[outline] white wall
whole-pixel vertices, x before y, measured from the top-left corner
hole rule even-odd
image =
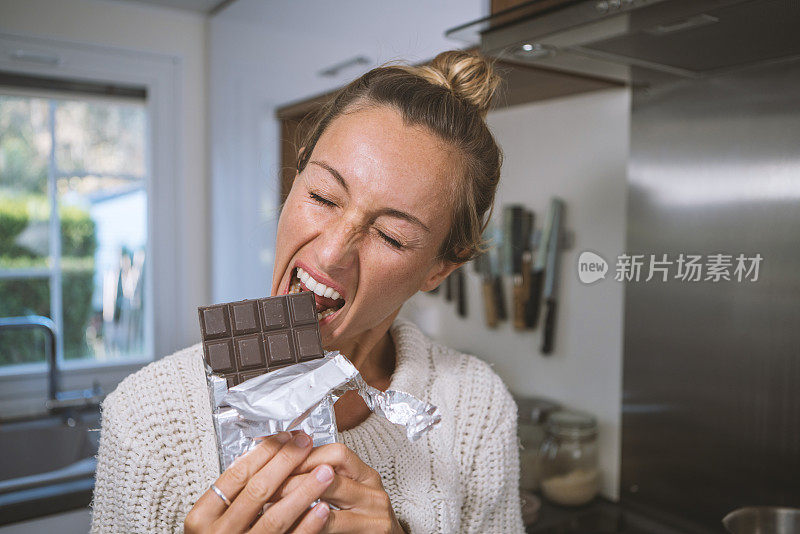
[[[180,168],[178,197],[183,199],[178,207],[180,227],[159,229],[178,233],[180,246],[180,264],[174,267],[180,271],[180,319],[178,346],[185,346],[200,339],[194,309],[209,300],[209,253],[206,212],[207,167],[206,134],[206,29],[206,22],[202,15],[174,10],[107,0],[26,0],[0,2],[0,31],[24,35],[32,35],[176,56],[181,59],[183,79],[179,80],[182,123],[178,126],[182,137],[179,143]]]
[[[541,229],[550,196],[557,195],[566,201],[566,227],[574,232],[574,246],[562,255],[561,273],[554,353],[546,357],[540,353],[541,329],[519,334],[507,321],[494,331],[485,326],[479,278],[468,265],[468,318],[458,318],[452,303],[446,303],[442,295],[419,294],[406,304],[403,313],[445,344],[479,356],[489,361],[515,394],[547,396],[573,408],[588,410],[600,419],[600,463],[604,474],[603,493],[610,498],[618,498],[620,443],[623,304],[623,286],[613,280],[613,274],[591,286],[582,286],[577,277],[577,256],[586,248],[597,252],[613,265],[613,259],[624,250],[626,211],[626,161],[628,152],[629,92],[623,88],[518,106],[490,113],[488,122],[506,156],[494,214],[501,221],[503,203],[523,203],[536,213],[536,226]],[[505,293],[510,304],[510,286]]]

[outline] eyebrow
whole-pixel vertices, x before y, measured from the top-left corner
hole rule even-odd
[[[430,232],[429,227],[416,217],[406,212],[393,208],[385,207],[378,210],[378,215],[384,215],[403,219],[419,226],[428,232]],[[349,188],[347,183],[343,176],[335,169],[326,163],[318,160],[312,160],[308,162],[317,165],[327,170],[349,194]]]

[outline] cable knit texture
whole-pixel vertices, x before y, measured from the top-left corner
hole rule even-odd
[[[339,439],[379,473],[398,518],[408,533],[523,533],[518,483],[519,471],[515,403],[502,381],[485,362],[436,343],[425,336],[414,324],[398,318],[389,329],[397,350],[397,363],[389,388],[406,391],[439,407],[443,423],[415,443],[408,443],[403,429],[373,414],[355,428],[339,433]],[[215,436],[202,362],[202,349],[199,343],[160,360],[127,377],[102,404],[103,417],[92,512],[92,532],[162,532],[183,531],[183,520],[197,499],[219,475]]]

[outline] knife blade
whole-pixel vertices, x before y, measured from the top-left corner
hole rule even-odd
[[[467,317],[467,298],[465,284],[465,275],[463,267],[459,267],[455,272],[456,277],[455,280],[456,288],[457,312],[460,317]]]
[[[557,304],[557,289],[560,245],[565,209],[563,201],[558,198],[554,198],[550,201],[553,214],[553,219],[548,243],[544,282],[543,296],[545,303],[545,312],[544,329],[542,337],[542,354],[550,354],[553,350]]]
[[[529,314],[529,319],[532,329],[537,327],[540,314],[540,307],[541,296],[544,280],[544,274],[546,263],[550,236],[552,231],[554,212],[552,199],[547,211],[544,227],[541,232],[532,274],[531,279],[528,310]]]

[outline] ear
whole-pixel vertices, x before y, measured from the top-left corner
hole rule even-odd
[[[420,287],[420,291],[430,291],[434,289],[456,269],[464,263],[456,263],[443,259],[436,261],[427,274],[423,283]]]

